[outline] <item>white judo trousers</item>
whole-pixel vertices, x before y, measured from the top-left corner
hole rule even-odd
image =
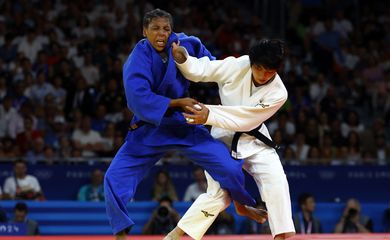
[[[266,204],[268,211],[268,219],[271,231],[273,237],[282,233],[289,233],[294,234],[295,230],[292,218],[290,196],[288,183],[282,165],[276,152],[266,155],[259,153],[251,156],[245,159],[244,168],[254,179],[256,183],[263,200]],[[183,231],[196,240],[201,239],[216,218],[218,214],[230,205],[231,199],[227,191],[221,189],[219,184],[206,172],[208,185],[207,192],[198,197],[179,222],[178,225]]]

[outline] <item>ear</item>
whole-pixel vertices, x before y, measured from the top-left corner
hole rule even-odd
[[[147,29],[143,28],[143,37],[146,37],[146,30]]]

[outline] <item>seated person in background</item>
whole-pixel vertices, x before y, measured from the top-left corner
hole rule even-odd
[[[91,175],[91,183],[89,184],[83,185],[80,189],[78,193],[78,200],[81,201],[96,201],[94,202],[104,201],[104,197],[103,178],[104,174],[103,173],[100,169],[94,169]]]
[[[299,196],[298,201],[299,206],[301,210],[300,212],[296,213],[293,217],[294,225],[297,233],[306,234],[318,233],[322,233],[322,229],[320,221],[313,214],[315,210],[315,200],[313,195],[309,193],[304,193]]]
[[[235,233],[234,230],[234,217],[225,210],[221,211],[213,223],[210,227],[206,234],[219,235],[230,235]],[[205,216],[209,214],[209,213],[201,211],[205,214]]]
[[[38,223],[35,221],[28,218],[27,219],[28,208],[26,204],[22,202],[20,202],[16,204],[14,208],[14,218],[9,222],[14,223],[25,223],[27,228],[27,235],[39,235],[39,230]]]
[[[45,200],[39,183],[36,177],[31,175],[26,174],[27,172],[27,165],[25,161],[20,159],[15,161],[14,166],[14,175],[9,177],[5,180],[4,187],[4,191],[5,199],[13,199],[34,200]]]
[[[167,196],[173,201],[177,201],[178,199],[176,191],[174,186],[170,178],[170,176],[168,172],[164,170],[162,170],[157,173],[155,180],[155,182],[152,188],[152,199],[156,201],[160,200],[163,196]]]
[[[367,216],[361,214],[361,207],[359,201],[352,198],[347,201],[343,214],[340,219],[335,228],[335,233],[367,233],[372,232],[373,228],[373,223],[371,218]]]
[[[167,234],[174,228],[178,222],[180,218],[180,216],[176,210],[172,206],[172,199],[167,196],[163,196],[159,201],[159,206],[153,211],[152,215],[149,220],[145,225],[142,232],[144,234],[150,235],[154,235]]]
[[[195,201],[196,198],[201,194],[206,192],[207,188],[207,180],[203,169],[197,166],[193,169],[193,176],[195,180],[195,182],[189,185],[186,190],[184,196],[183,201]]]

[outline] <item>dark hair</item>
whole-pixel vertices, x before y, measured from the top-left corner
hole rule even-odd
[[[257,65],[262,66],[266,69],[278,69],[281,65],[284,58],[285,52],[285,45],[283,41],[278,39],[263,39],[250,48],[249,52],[249,56],[251,65]]]
[[[308,193],[304,193],[300,194],[298,198],[298,202],[299,206],[300,206],[304,205],[309,198],[314,198],[314,196],[312,194]]]
[[[14,209],[18,211],[28,212],[28,208],[26,204],[23,202],[19,202],[15,205]]]
[[[145,14],[143,20],[143,27],[147,28],[151,22],[154,18],[167,18],[169,21],[171,28],[173,28],[173,20],[171,14],[165,11],[158,8],[153,10],[152,10],[146,13]]]
[[[14,166],[15,166],[20,163],[26,165],[27,165],[27,162],[23,159],[18,159],[14,161]]]

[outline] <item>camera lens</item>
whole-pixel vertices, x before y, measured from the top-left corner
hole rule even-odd
[[[163,218],[167,217],[169,212],[168,208],[164,206],[160,206],[158,210],[158,215]]]

